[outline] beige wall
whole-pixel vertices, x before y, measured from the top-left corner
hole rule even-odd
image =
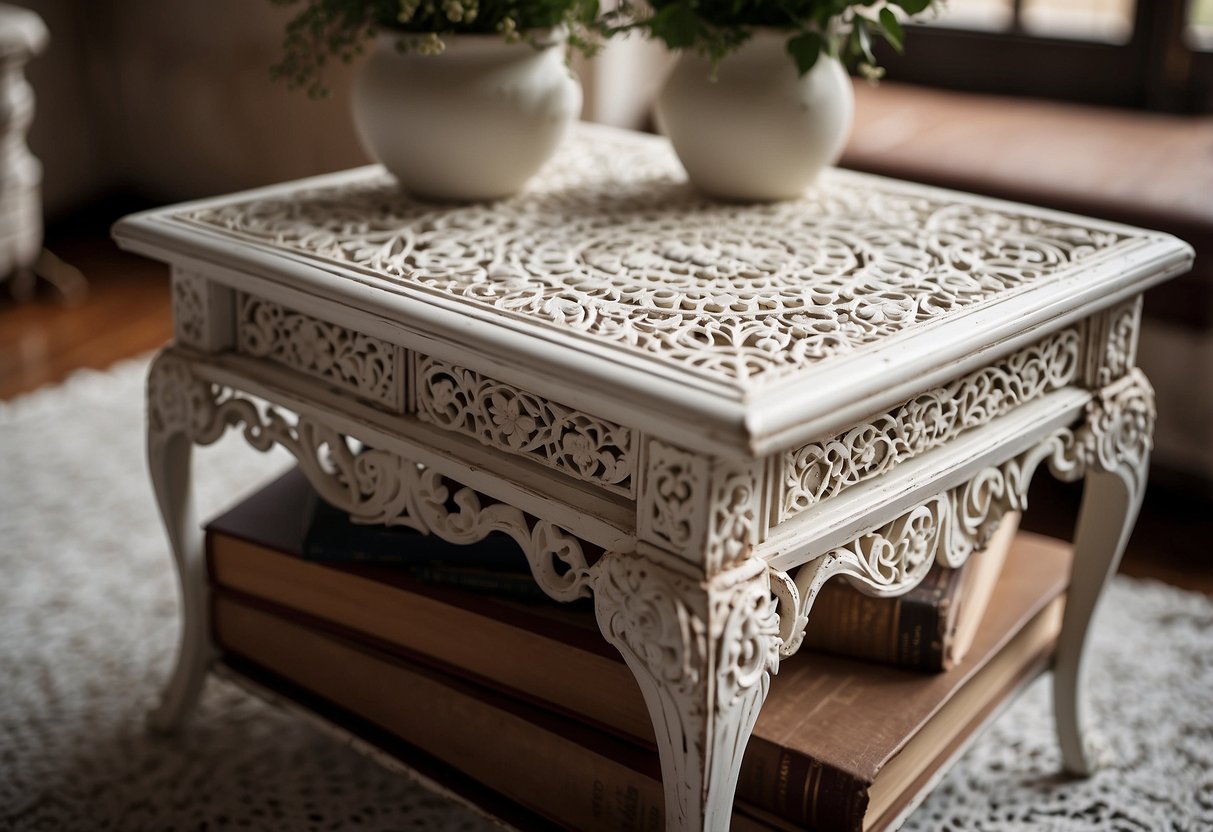
[[[270,80],[267,69],[278,58],[283,24],[292,12],[261,0],[33,0],[26,5],[43,15],[51,32],[51,46],[27,70],[38,97],[38,111],[29,142],[44,165],[44,191],[48,216],[60,215],[108,190],[125,188],[160,202],[226,192],[365,163],[348,111],[348,87],[353,68],[338,66],[329,81],[335,95],[319,103]],[[586,91],[585,118],[623,126],[639,126],[647,123],[649,98],[662,78],[667,59],[660,47],[637,40],[615,44],[596,61],[575,63]]]
[[[282,25],[289,12],[261,0],[120,0],[40,0],[27,4],[46,19],[53,42],[28,70],[39,104],[30,144],[44,164],[47,211],[54,216],[108,188],[125,187],[154,199],[171,200],[224,192],[364,163],[366,159],[355,138],[344,93],[351,70],[340,66],[331,79],[336,96],[318,103],[269,80],[268,68],[278,56]]]

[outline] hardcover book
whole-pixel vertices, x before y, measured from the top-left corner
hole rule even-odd
[[[288,501],[253,499],[211,526],[208,538],[210,568],[215,585],[215,631],[222,647],[353,712],[367,717],[366,703],[344,688],[348,666],[365,663],[368,677],[388,678],[387,666],[402,667],[479,692],[477,701],[498,709],[510,701],[556,720],[570,720],[603,742],[600,747],[653,749],[652,728],[639,689],[615,650],[600,637],[589,607],[515,603],[428,584],[393,569],[321,565],[284,553],[240,526],[240,513],[258,529],[285,529],[294,510]],[[1017,540],[969,656],[949,672],[927,675],[805,652],[783,664],[748,748],[737,794],[752,815],[767,815],[767,822],[834,829],[866,829],[895,810],[906,793],[977,720],[1042,664],[1056,629],[1056,603],[1068,574],[1068,548],[1047,540],[1021,534]],[[660,801],[660,784],[641,776],[645,766],[631,766],[632,775],[583,775],[582,785],[592,793],[599,779]],[[545,813],[577,828],[647,828],[620,824],[619,818],[567,807]],[[405,716],[378,711],[375,722],[413,743]],[[515,798],[526,788],[488,783]],[[317,658],[327,652],[341,656],[328,665]],[[387,683],[369,687],[401,692]],[[1007,652],[1012,641],[1023,649]]]

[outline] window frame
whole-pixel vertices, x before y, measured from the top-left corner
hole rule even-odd
[[[1179,112],[1213,112],[1213,52],[1192,49],[1186,36],[1188,0],[1137,0],[1130,40],[1122,43],[1031,35],[1020,30],[994,31],[923,25],[911,26],[904,55],[886,49],[880,54],[890,79],[970,92],[1032,96],[1099,105]]]

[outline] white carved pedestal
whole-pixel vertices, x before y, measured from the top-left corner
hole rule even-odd
[[[1141,291],[1188,268],[1192,250],[1166,235],[850,173],[828,172],[803,200],[754,207],[706,203],[688,188],[663,140],[583,127],[527,193],[499,204],[450,207],[411,202],[375,167],[133,216],[115,229],[121,245],[172,263],[176,341],[154,363],[149,380],[149,453],[152,475],[181,576],[184,613],[182,651],[154,722],[171,729],[185,717],[212,662],[200,533],[190,509],[190,449],[237,427],[253,447],[290,449],[324,497],[364,521],[402,524],[461,543],[504,530],[524,548],[539,584],[558,600],[592,594],[603,634],[620,650],[642,687],[659,739],[669,829],[726,828],[742,753],[781,657],[796,651],[818,588],[835,575],[879,596],[912,588],[936,559],[956,566],[992,532],[1004,511],[1023,508],[1028,482],[1042,462],[1063,479],[1086,478],[1073,579],[1054,673],[1059,737],[1067,769],[1083,774],[1093,767],[1082,714],[1081,665],[1087,623],[1132,528],[1145,482],[1154,410],[1151,389],[1134,364]]]

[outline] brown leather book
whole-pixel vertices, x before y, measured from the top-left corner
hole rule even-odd
[[[215,528],[208,534],[211,573],[216,584],[216,630],[220,643],[234,655],[242,655],[348,709],[367,716],[363,703],[341,688],[354,655],[373,657],[377,662],[419,668],[479,690],[492,701],[542,705],[536,711],[558,720],[573,716],[652,747],[652,729],[637,686],[616,652],[599,637],[588,609],[506,603],[428,585],[382,569],[319,566],[273,551],[264,539],[258,543]],[[948,673],[926,675],[815,654],[801,654],[783,664],[749,746],[738,798],[783,823],[827,829],[867,829],[896,810],[911,784],[942,762],[942,749],[957,743],[990,707],[1040,665],[1055,629],[1055,612],[1036,617],[1062,591],[1068,571],[1068,548],[1050,540],[1020,535],[970,655]],[[321,650],[270,649],[259,626],[235,626],[231,609],[292,630],[291,645],[325,640],[345,647],[337,664],[317,663]],[[290,508],[280,503],[258,511],[243,505],[259,529],[281,529],[291,522]],[[1004,648],[1029,629],[1035,633],[1032,650],[1020,649],[1013,660]],[[522,785],[489,784],[508,794],[527,791]],[[368,686],[394,692],[389,701],[402,701],[394,683]],[[392,722],[409,742],[407,726]],[[997,665],[1003,669],[993,676],[984,670]],[[587,727],[592,737],[607,737]]]
[[[1015,511],[1004,517],[999,528],[984,550],[973,554],[961,567],[953,569],[936,563],[917,587],[896,598],[872,598],[841,580],[829,581],[821,590],[813,606],[803,645],[811,649],[923,671],[944,671],[962,660],[970,647],[1018,527],[1020,515]]]

